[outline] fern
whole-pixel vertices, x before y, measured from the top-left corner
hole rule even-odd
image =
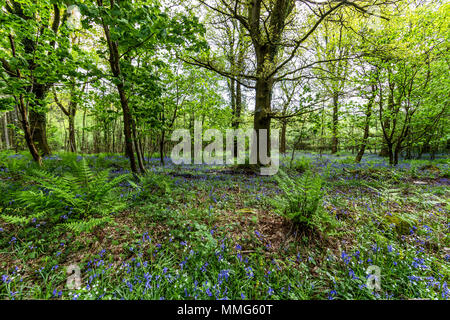
[[[173,186],[172,180],[168,176],[152,173],[154,172],[150,172],[145,175],[140,177],[139,184],[138,186],[132,182],[129,183],[135,188],[140,190],[138,195],[141,200],[145,200],[149,199],[154,196],[165,196],[170,194]]]
[[[27,190],[22,190],[15,193],[16,202],[23,208],[20,215],[3,214],[1,217],[7,222],[15,224],[26,224],[35,219],[45,219],[54,223],[60,223],[70,230],[78,232],[90,230],[101,224],[111,221],[109,215],[124,209],[126,204],[117,197],[116,186],[131,177],[127,175],[122,175],[110,180],[108,169],[97,173],[90,169],[87,163],[84,159],[78,163],[74,161],[72,173],[66,173],[62,176],[58,176],[41,169],[32,170],[30,175],[26,178],[34,188]]]
[[[83,221],[76,221],[68,223],[63,224],[64,228],[68,230],[76,233],[89,232],[93,230],[95,228],[99,226],[107,223],[111,223],[113,220],[109,217],[104,217],[100,218],[90,218],[89,220]]]
[[[280,170],[280,175],[276,177],[279,186],[283,191],[282,195],[275,199],[275,204],[281,211],[282,215],[289,219],[295,224],[311,225],[318,210],[323,200],[324,192],[322,188],[323,184],[323,179],[319,176],[313,176],[310,171],[306,171],[304,175],[300,178],[295,180],[291,178],[284,172]]]
[[[307,158],[303,157],[302,158],[296,159],[292,161],[290,165],[291,169],[295,170],[301,173],[304,172],[310,168],[311,168],[311,160]]]

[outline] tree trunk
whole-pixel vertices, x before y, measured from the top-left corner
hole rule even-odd
[[[12,124],[16,127],[20,125],[19,122],[18,112],[18,108],[17,103],[14,107],[14,111],[9,112],[9,119],[7,119],[8,123]],[[16,130],[12,129],[8,130],[10,142],[10,146],[12,150],[13,149],[17,151],[17,137]]]
[[[35,145],[40,151],[43,157],[51,154],[47,139],[46,132],[46,114],[40,111],[30,110],[29,113],[29,119],[31,129],[32,139]]]
[[[281,133],[280,144],[280,153],[284,154],[285,152],[286,154],[286,139],[287,123],[286,121],[282,121]]]
[[[367,144],[367,140],[369,136],[369,129],[370,115],[367,115],[367,117],[364,129],[364,133],[361,145],[358,153],[355,159],[355,162],[360,163],[365,152],[365,149]]]
[[[7,151],[10,147],[9,135],[8,128],[7,113],[5,113],[4,116],[3,120],[4,122],[4,127],[5,145]]]
[[[390,166],[394,166],[395,164],[395,162],[394,157],[395,159],[393,147],[392,145],[388,143],[387,146],[389,161]]]
[[[15,121],[13,123],[18,127],[20,124],[20,115],[19,106],[17,103],[15,106],[14,118],[12,117],[10,119]],[[14,130],[13,133],[14,148],[16,153],[20,152],[19,151],[19,139],[17,130]]]
[[[86,110],[88,109],[84,109],[83,113],[83,117],[82,126],[83,126],[82,131],[82,140],[81,144],[82,144],[81,148],[83,152],[86,152],[86,147],[85,143],[86,143],[85,139],[85,135],[86,119]]]
[[[21,94],[18,100],[19,104],[18,108],[20,112],[21,116],[21,119],[20,119],[24,133],[24,136],[28,147],[31,154],[33,158],[38,164],[40,166],[42,166],[42,158],[37,149],[34,143],[28,119],[27,120],[27,115],[26,106],[23,100],[23,96]]]
[[[116,119],[114,119],[112,123],[112,152],[115,153],[115,131],[116,123]]]
[[[399,156],[401,149],[399,146],[400,145],[397,145],[394,151],[394,155],[393,164],[395,166],[397,166],[399,161]]]
[[[235,79],[230,79],[229,82],[230,97],[232,116],[231,122],[231,126],[234,127],[235,120],[236,106],[236,88],[235,83],[236,83]]]
[[[260,144],[265,144],[267,147],[267,156],[270,156],[270,131],[271,115],[270,117],[272,94],[273,82],[270,78],[269,80],[259,78],[256,83],[256,96],[254,118],[254,129],[256,130],[256,134],[257,138],[255,142],[256,143],[254,151],[256,152],[257,156],[257,163],[259,166],[263,162],[259,154]],[[261,141],[262,139],[259,130],[263,129],[267,130],[266,141]]]
[[[338,136],[337,138],[338,132],[338,128],[337,130],[338,124],[338,101],[339,97],[337,92],[336,91],[333,95],[333,105],[332,126],[332,140],[331,153],[333,154],[337,153],[338,149]]]
[[[242,109],[242,92],[241,85],[238,80],[236,83],[235,100],[235,106],[233,114],[233,121],[232,126],[235,130],[239,129],[241,113]],[[233,146],[234,152],[234,157],[237,157],[238,145],[237,141],[237,137],[235,137]]]
[[[77,152],[75,134],[75,124],[74,122],[75,118],[75,114],[72,113],[68,118],[69,126],[68,131],[69,129],[69,151],[72,152],[76,153]]]
[[[145,173],[145,167],[143,162],[143,158],[141,154],[141,149],[140,149],[137,137],[136,123],[135,122],[133,119],[131,119],[132,123],[132,130],[134,145],[134,147],[136,151],[136,156],[138,161],[139,169],[141,173]]]
[[[141,158],[141,160],[143,164],[144,171],[145,173],[145,165],[144,148],[141,138],[138,138],[137,143],[138,141],[138,148],[140,151],[139,155]]]
[[[234,128],[237,129],[239,128],[240,120],[242,109],[242,90],[240,82],[236,82],[236,105],[234,119]]]
[[[163,167],[165,165],[164,160],[164,150],[165,136],[165,132],[163,129],[161,136],[159,145],[160,157],[160,162]]]
[[[131,130],[131,121],[132,123],[131,115],[128,104],[128,101],[125,96],[124,87],[122,82],[116,85],[119,93],[123,114],[125,145],[125,152],[130,161],[130,166],[133,173],[137,173],[137,169],[135,157],[133,149],[133,142]]]
[[[385,157],[389,155],[389,148],[386,143],[384,137],[383,139],[382,146],[379,154],[381,157]],[[384,125],[387,131],[391,130],[390,129],[390,125],[389,121],[390,120],[386,121]]]

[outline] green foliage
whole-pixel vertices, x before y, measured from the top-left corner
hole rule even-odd
[[[422,1],[375,1],[367,8],[367,0],[341,1],[333,9],[327,1],[317,1],[308,9],[325,13],[326,19],[309,16],[299,29],[293,23],[310,4],[295,5],[295,0],[283,1],[287,6],[265,6],[259,18],[270,17],[276,25],[261,35],[254,16],[238,15],[250,8],[251,2],[217,8],[192,5],[193,1],[184,1],[169,7],[156,1],[78,1],[83,25],[74,26],[67,1],[41,0],[9,0],[0,3],[0,146],[17,152],[0,152],[0,299],[326,299],[449,299],[449,198],[450,159],[439,153],[447,152],[450,136],[448,54],[449,3]],[[168,151],[171,133],[178,128],[191,128],[201,118],[204,130],[258,126],[254,120],[274,119],[269,125],[285,125],[287,147],[313,151],[291,161],[289,171],[273,178],[259,176],[259,165],[246,164],[209,167],[177,165],[153,159],[155,147]],[[75,134],[77,149],[87,153],[105,151],[101,154],[54,153],[43,157],[42,168],[30,157],[24,137],[30,134],[25,120],[29,120],[33,138],[45,137],[52,151],[69,148],[67,130]],[[130,122],[135,149],[149,152],[143,160],[148,172],[132,180],[127,173],[129,158],[112,153],[122,148],[127,108]],[[267,97],[272,109],[260,119],[257,108],[249,107],[248,86],[265,79],[269,87],[258,86],[257,101]],[[83,288],[74,292],[65,287],[67,276],[62,266],[75,263],[83,268]],[[381,269],[381,291],[374,292],[366,287],[367,267],[375,265]],[[396,168],[375,155],[384,144],[401,157]],[[334,135],[338,138],[339,153],[325,154]],[[364,8],[380,9],[379,15],[358,14],[358,2]],[[308,51],[303,67],[296,70],[296,57]],[[362,161],[354,164],[355,154],[361,146],[366,146]],[[35,141],[39,152],[47,154],[42,142]],[[401,158],[428,157],[435,160],[406,160]],[[268,56],[263,53],[268,44],[273,49]],[[219,21],[222,27],[205,30]]]
[[[311,161],[312,170],[299,177],[295,170],[272,177],[267,177],[226,172],[211,179],[204,179],[205,173],[201,168],[180,166],[175,170],[156,166],[139,180],[122,181],[112,187],[110,201],[94,194],[113,180],[103,169],[114,168],[113,176],[125,175],[126,159],[119,155],[89,155],[82,159],[69,154],[56,154],[44,159],[45,171],[29,166],[30,158],[26,157],[13,172],[6,170],[4,163],[23,156],[3,157],[3,164],[0,168],[0,209],[5,218],[0,220],[0,253],[9,252],[0,262],[0,268],[4,268],[0,285],[0,298],[29,299],[196,299],[375,299],[448,298],[448,258],[446,248],[448,229],[448,188],[438,178],[447,163],[418,161],[413,167],[435,164],[440,170],[417,170],[419,184],[410,183],[412,172],[406,168],[376,168],[383,159],[359,165],[325,156],[329,163]],[[116,216],[92,212],[80,218],[86,204],[71,202],[73,192],[86,193],[86,199],[98,199],[90,205],[102,206],[106,202],[122,206],[125,198],[130,210]],[[79,264],[83,275],[81,290],[70,290],[65,286],[67,275],[63,265]],[[367,289],[366,270],[371,264],[381,268],[381,291]],[[271,204],[308,228],[293,228],[298,233],[289,233]],[[384,171],[379,180],[373,177],[373,169]],[[24,203],[16,196],[23,193],[29,197]],[[72,211],[65,221],[57,216]],[[114,224],[100,231],[100,227],[110,221]],[[79,234],[96,228],[97,233]],[[395,172],[399,179],[387,179]],[[32,214],[37,223],[28,223]],[[332,177],[324,173],[336,169]],[[48,189],[57,184],[60,190]],[[27,202],[40,204],[27,207]]]
[[[4,153],[0,153],[0,167],[4,168],[9,172],[15,174],[19,174],[20,172],[27,171],[33,168],[37,168],[37,166],[31,161],[31,157],[28,155],[16,154]]]
[[[332,264],[333,272],[332,280],[334,284],[333,298],[342,299],[389,299],[398,294],[402,298],[416,297],[421,298],[442,299],[446,288],[444,275],[446,271],[444,266],[437,266],[435,259],[423,255],[410,248],[405,248],[401,246],[394,246],[378,243],[365,245],[355,252],[350,253],[342,252],[340,259]],[[380,290],[374,290],[367,287],[367,270],[368,266],[376,266],[380,271]],[[433,286],[437,291],[429,289]]]
[[[125,203],[121,201],[115,189],[116,186],[130,178],[127,174],[122,175],[109,180],[109,170],[103,170],[95,174],[89,167],[85,159],[74,163],[72,173],[68,172],[61,177],[43,170],[33,170],[31,175],[25,177],[33,186],[28,190],[17,191],[15,195],[17,204],[24,210],[20,210],[14,215],[4,213],[1,217],[9,223],[18,224],[27,224],[36,219],[48,221],[52,223],[60,223],[70,230],[79,232],[92,230],[92,228],[110,220],[109,215],[116,213],[125,208]]]
[[[284,193],[275,202],[278,208],[280,208],[283,216],[290,220],[295,224],[312,226],[313,224],[314,217],[320,209],[321,207],[324,195],[323,185],[324,181],[319,175],[313,175],[310,171],[306,171],[301,177],[296,179],[290,178],[287,174],[280,170],[280,174],[276,178],[279,187]]]
[[[95,228],[104,224],[113,222],[112,218],[108,216],[100,218],[90,218],[86,220],[69,222],[64,224],[64,227],[69,230],[76,233],[89,232]]]
[[[306,171],[310,169],[311,167],[311,160],[305,157],[300,157],[302,158],[297,158],[293,160],[290,167],[295,170],[301,173]]]
[[[173,185],[172,179],[168,176],[157,174],[153,172],[149,172],[144,175],[139,177],[139,183],[140,191],[139,193],[140,199],[147,199],[151,198],[155,196],[159,197],[164,196],[168,196],[171,194]]]

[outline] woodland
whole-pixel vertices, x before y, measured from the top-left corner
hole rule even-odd
[[[449,197],[450,193],[449,41],[450,1],[441,0],[0,0],[0,299],[51,299],[74,300],[116,299],[179,300],[360,300],[449,299],[450,251]],[[195,123],[202,123],[203,148],[209,144],[207,131],[254,130],[257,147],[273,145],[269,134],[277,132],[277,175],[261,175],[259,169],[268,165],[258,156],[253,164],[245,153],[245,163],[202,163],[176,163],[171,152],[180,141],[172,138],[178,130],[185,130],[194,143]],[[237,157],[238,141],[233,139],[231,157]]]

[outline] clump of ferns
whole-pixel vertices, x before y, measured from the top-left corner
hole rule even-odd
[[[329,223],[329,217],[323,214],[323,202],[325,193],[324,188],[324,180],[320,175],[314,174],[308,169],[300,178],[290,178],[284,171],[280,170],[278,175],[275,178],[279,188],[283,191],[271,201],[279,213],[289,221],[291,222],[294,229],[303,228],[316,229],[324,231]]]
[[[15,214],[4,214],[0,216],[7,222],[14,224],[27,224],[37,220],[44,220],[54,224],[60,225],[67,229],[78,233],[91,230],[97,226],[113,221],[111,215],[120,211],[126,207],[125,201],[118,194],[117,186],[122,182],[132,178],[128,173],[109,179],[109,170],[94,172],[88,165],[86,161],[74,162],[72,172],[67,172],[60,176],[53,174],[41,169],[34,170],[25,178],[35,186],[27,190],[23,190],[15,192],[15,203],[20,206],[23,210],[15,210]]]

